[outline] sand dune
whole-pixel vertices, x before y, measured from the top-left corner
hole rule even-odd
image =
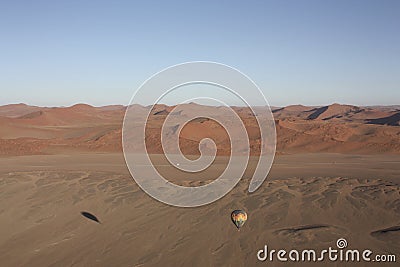
[[[93,107],[86,105],[58,108],[42,108],[19,105],[15,107],[0,107],[0,154],[2,163],[0,167],[0,260],[2,266],[274,266],[284,266],[288,264],[258,262],[256,253],[266,245],[275,249],[326,249],[330,246],[334,247],[337,238],[346,238],[351,248],[370,249],[377,253],[390,253],[400,256],[400,188],[398,178],[400,174],[400,127],[395,123],[397,110],[334,105],[322,108],[297,106],[275,109],[274,113],[277,132],[277,156],[267,179],[258,191],[250,194],[247,186],[259,158],[252,156],[243,178],[231,192],[215,203],[194,209],[176,208],[160,203],[147,195],[135,184],[128,171],[121,150],[121,129],[125,106]],[[224,129],[214,121],[204,118],[195,119],[183,128],[180,137],[181,150],[188,155],[198,155],[199,140],[209,136],[216,142],[219,156],[207,170],[192,174],[177,170],[161,155],[160,130],[166,116],[188,116],[199,113],[201,109],[221,109],[224,115],[226,108],[186,104],[189,109],[158,105],[152,110],[147,126],[146,139],[153,164],[170,182],[187,186],[203,185],[212,181],[225,170],[230,143]],[[259,153],[259,132],[254,114],[247,108],[233,107],[244,123],[249,135],[252,155]],[[244,209],[248,214],[249,220],[239,232],[230,220],[230,213],[236,209]],[[145,114],[152,108],[135,105],[135,115]],[[309,266],[300,262],[295,266]],[[315,119],[308,118],[314,113]],[[397,266],[389,263],[384,266]]]
[[[42,108],[23,105],[12,105],[0,107],[0,120],[2,124],[0,131],[1,155],[48,154],[56,153],[58,149],[93,152],[116,152],[121,151],[121,129],[125,108],[121,106],[94,107],[83,104],[78,104],[70,107],[52,108]],[[345,105],[333,104],[334,105],[319,108],[296,105],[277,109],[273,113],[276,121],[278,137],[277,144],[278,153],[328,152],[347,153],[400,153],[400,133],[398,111],[385,109],[363,108]],[[198,154],[198,141],[207,136],[217,141],[218,155],[228,155],[230,151],[230,143],[224,129],[212,122],[197,119],[187,124],[180,138],[186,154]],[[168,115],[190,116],[198,113],[202,110],[213,109],[219,109],[221,113],[227,112],[225,107],[207,107],[192,103],[178,108],[174,106],[158,105],[151,111],[146,132],[150,153],[163,153],[160,141],[161,126]],[[257,155],[260,150],[260,137],[258,127],[254,115],[249,109],[241,107],[233,107],[243,121],[249,134],[252,155]],[[139,105],[134,106],[136,114],[146,114],[151,107],[143,107]]]
[[[308,119],[315,119],[328,120],[336,117],[339,118],[360,112],[362,109],[358,107],[349,105],[332,104],[332,105],[316,108],[308,117]]]
[[[12,104],[0,106],[0,116],[3,117],[8,117],[12,118],[15,117],[19,117],[30,113],[44,109],[43,107],[32,106],[20,103],[21,104]]]
[[[387,125],[396,126],[400,126],[400,112],[398,112],[394,114],[387,117],[382,118],[372,119],[368,120],[368,123],[372,124]]]
[[[257,251],[267,244],[271,248],[303,249],[307,248],[322,249],[333,246],[338,238],[346,238],[351,248],[368,248],[378,253],[400,253],[399,225],[400,221],[400,187],[398,183],[382,179],[349,178],[332,176],[320,177],[273,179],[266,182],[261,189],[252,194],[247,193],[248,180],[246,176],[226,197],[210,205],[193,209],[174,208],[160,203],[147,196],[132,180],[119,156],[114,158],[92,155],[76,155],[69,158],[65,164],[59,159],[49,166],[30,171],[26,164],[23,170],[8,171],[2,167],[0,182],[1,191],[0,230],[0,249],[1,261],[4,266],[205,266],[262,266],[269,263],[259,263],[256,257]],[[230,221],[230,211],[238,208],[246,210],[250,218],[239,233]],[[278,178],[290,165],[279,165],[274,173]],[[365,157],[366,162],[360,167],[367,175],[369,171],[369,159]],[[88,212],[97,218],[100,224],[82,215],[81,212]],[[123,167],[109,168],[103,166],[112,162]],[[307,158],[301,156],[293,160],[298,162]],[[29,160],[40,162],[36,156]],[[371,157],[371,162],[378,162]]]

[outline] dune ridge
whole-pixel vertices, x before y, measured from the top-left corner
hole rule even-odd
[[[314,107],[295,105],[279,108],[273,108],[273,113],[277,130],[277,153],[327,152],[342,153],[361,153],[365,154],[384,153],[400,153],[400,113],[396,106],[390,107],[359,107],[348,105],[333,104],[328,106]],[[118,152],[122,150],[121,137],[122,122],[126,107],[119,105],[96,107],[85,104],[77,104],[70,107],[44,107],[30,106],[23,104],[0,106],[0,121],[2,125],[0,132],[0,155],[54,154],[61,149],[90,152]],[[218,155],[230,155],[230,142],[223,128],[214,122],[199,118],[188,123],[183,129],[180,139],[185,154],[199,155],[198,144],[201,139],[207,137],[215,139],[218,150]],[[149,153],[163,153],[160,141],[160,133],[162,124],[167,116],[185,116],[193,114],[202,109],[217,109],[223,114],[228,111],[221,107],[208,107],[191,103],[180,109],[162,104],[154,106],[151,112],[146,133]],[[259,154],[260,135],[254,115],[248,108],[240,107],[232,107],[243,121],[250,137],[251,155]],[[151,106],[132,105],[138,114],[144,114],[150,110]],[[254,107],[255,113],[259,107]]]

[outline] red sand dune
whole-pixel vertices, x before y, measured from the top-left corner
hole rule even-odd
[[[44,108],[34,106],[30,106],[25,104],[20,103],[22,104],[12,104],[1,106],[0,107],[0,116],[3,117],[17,117],[25,115],[33,112],[36,111],[44,109]]]
[[[106,152],[122,150],[121,139],[123,117],[126,107],[116,105],[101,107],[94,107],[84,104],[80,104],[69,107],[44,108],[30,106],[22,104],[0,106],[0,155],[52,154],[64,151]],[[400,153],[400,112],[394,108],[359,107],[347,105],[334,104],[326,107],[309,107],[296,105],[275,109],[273,113],[276,121],[277,137],[277,153],[331,152],[340,153]],[[219,155],[226,155],[230,153],[230,142],[224,128],[213,121],[201,119],[197,119],[187,124],[183,129],[180,136],[181,148],[185,154],[198,154],[198,145],[200,140],[207,137],[211,138],[216,142]],[[217,107],[206,107],[193,103],[187,104],[184,110],[172,106],[160,105],[155,106],[151,113],[147,127],[146,137],[149,153],[163,153],[160,141],[160,129],[167,115],[187,115],[198,114],[200,110],[218,108],[223,113],[225,108]],[[241,107],[232,107],[242,119],[250,136],[251,154],[259,154],[259,132],[255,118],[249,109]],[[152,107],[145,107],[138,105],[133,106],[140,113],[146,112]]]

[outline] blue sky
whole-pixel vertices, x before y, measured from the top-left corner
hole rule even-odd
[[[271,105],[278,106],[292,104],[319,105],[336,102],[359,105],[390,104],[400,104],[400,1],[386,1],[191,1],[125,1],[1,1],[0,6],[0,84],[2,94],[0,104],[25,102],[29,104],[50,106],[67,105],[81,102],[95,105],[118,104],[128,104],[133,93],[148,77],[166,67],[184,62],[196,60],[216,61],[233,66],[251,77],[263,91]]]

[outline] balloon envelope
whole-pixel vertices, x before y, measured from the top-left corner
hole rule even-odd
[[[231,213],[231,217],[232,221],[239,230],[242,226],[243,226],[247,219],[247,215],[245,211],[241,210],[235,210]]]

